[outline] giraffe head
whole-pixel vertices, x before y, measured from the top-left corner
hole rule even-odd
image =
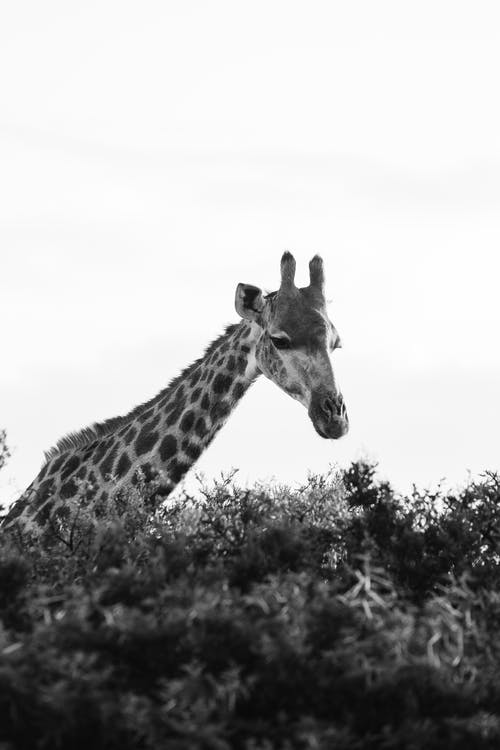
[[[306,407],[310,418],[318,434],[324,438],[339,438],[348,431],[348,418],[343,398],[336,384],[329,353],[341,346],[339,336],[327,313],[324,292],[323,260],[317,255],[309,262],[310,284],[303,288],[296,288],[294,281],[296,263],[290,252],[284,252],[281,261],[281,283],[278,291],[266,295],[257,287],[245,284],[239,284],[236,291],[235,307],[241,317],[255,322],[258,327],[256,350],[256,360],[259,370],[283,390]]]

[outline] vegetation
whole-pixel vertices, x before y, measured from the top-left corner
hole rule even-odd
[[[152,517],[138,489],[99,511],[99,522],[91,521],[96,510],[82,500],[79,515],[47,533],[43,545],[4,531],[0,543],[0,746],[2,750],[32,748],[142,748],[270,750],[274,748],[383,749],[500,748],[500,478],[491,473],[455,494],[414,492],[411,497],[399,497],[388,484],[375,480],[374,467],[358,462],[342,473],[313,478],[301,489],[268,487],[240,490],[229,476],[205,492],[202,500],[185,499]]]

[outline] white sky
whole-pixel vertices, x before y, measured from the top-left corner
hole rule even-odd
[[[307,261],[317,251],[324,256],[332,316],[345,347],[333,358],[349,411],[352,431],[343,441],[325,441],[316,435],[304,409],[261,377],[197,466],[209,476],[237,465],[243,480],[275,476],[278,481],[296,481],[337,461],[343,465],[364,455],[379,461],[382,473],[399,487],[465,481],[467,472],[499,467],[500,381],[499,327],[500,215],[500,8],[495,2],[189,2],[65,2],[4,3],[0,16],[0,427],[6,427],[14,456],[0,476],[0,501],[9,502],[35,477],[46,449],[66,432],[126,411],[155,394],[236,316],[232,302],[238,281],[277,288],[282,249],[292,249],[298,261],[298,280],[307,283]]]

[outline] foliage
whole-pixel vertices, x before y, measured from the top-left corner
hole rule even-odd
[[[98,509],[83,503],[78,512],[47,532],[42,544],[24,535],[3,532],[0,547],[0,748],[142,748],[270,750],[274,748],[383,749],[500,748],[500,478],[491,472],[456,493],[414,491],[410,497],[398,496],[387,483],[376,481],[374,467],[358,462],[342,473],[313,477],[300,489],[261,486],[238,489],[230,476],[195,498],[185,497],[152,516],[138,489]]]
[[[4,467],[10,455],[6,440],[6,434],[5,430],[0,430],[0,471]]]

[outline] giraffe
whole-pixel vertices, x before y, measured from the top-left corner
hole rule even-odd
[[[38,475],[22,496],[12,505],[3,522],[4,527],[16,526],[36,536],[55,520],[66,521],[81,494],[82,482],[86,485],[86,499],[105,502],[119,491],[141,482],[153,506],[168,496],[223,426],[232,410],[258,376],[263,374],[289,395],[304,405],[317,433],[325,439],[337,439],[348,431],[349,424],[343,397],[336,384],[329,354],[341,345],[338,333],[328,316],[325,302],[323,260],[316,254],[309,263],[310,284],[300,289],[294,283],[296,264],[292,253],[284,252],[281,261],[281,283],[277,291],[266,294],[256,286],[239,283],[236,290],[235,307],[241,319],[239,323],[228,326],[220,337],[210,344],[202,357],[196,360],[154,397],[123,416],[112,418],[64,437],[45,454],[46,460]]]

